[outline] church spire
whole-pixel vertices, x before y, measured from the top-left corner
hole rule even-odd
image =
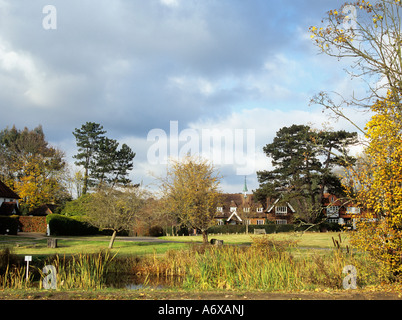
[[[247,198],[247,194],[248,190],[247,186],[246,175],[245,177],[244,186],[243,190],[244,196],[244,198]]]

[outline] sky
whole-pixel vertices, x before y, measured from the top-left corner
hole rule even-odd
[[[136,154],[131,179],[150,188],[158,186],[154,176],[163,176],[167,168],[162,156],[171,157],[185,153],[190,145],[195,153],[208,155],[206,141],[222,134],[228,139],[212,145],[211,150],[228,151],[211,157],[223,177],[221,185],[224,192],[242,192],[246,175],[249,192],[258,188],[256,171],[271,169],[271,163],[261,149],[271,142],[280,128],[294,124],[307,124],[319,129],[325,125],[337,130],[356,131],[347,121],[335,121],[319,106],[310,104],[311,98],[320,91],[337,92],[345,96],[366,90],[362,83],[349,77],[344,69],[351,63],[322,55],[313,44],[308,29],[311,25],[319,25],[326,12],[340,7],[340,0],[280,0],[79,0],[0,0],[0,129],[15,126],[19,129],[41,126],[50,144],[65,151],[67,161],[73,166],[73,155],[77,153],[76,142],[72,132],[88,121],[101,124],[109,137],[129,145]],[[361,128],[369,120],[368,115],[349,110],[348,114]],[[48,11],[46,5],[52,6]]]

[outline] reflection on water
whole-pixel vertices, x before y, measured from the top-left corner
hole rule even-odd
[[[181,285],[184,280],[180,277],[174,277],[170,276],[168,277],[146,276],[139,276],[131,274],[113,273],[108,273],[106,281],[106,286],[112,288],[119,289],[140,290],[146,288],[161,289],[169,287],[176,287]]]

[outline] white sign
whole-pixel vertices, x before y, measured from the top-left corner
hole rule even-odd
[[[29,262],[32,261],[32,256],[25,256],[25,261]]]

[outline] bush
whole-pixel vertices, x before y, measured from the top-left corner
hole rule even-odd
[[[149,230],[149,236],[154,237],[158,237],[163,236],[163,228],[159,226],[152,226]]]
[[[254,229],[264,229],[267,234],[282,232],[291,232],[295,231],[295,225],[291,224],[267,224],[263,225],[248,225],[248,233],[254,233]],[[208,233],[230,233],[228,234],[237,233],[246,233],[246,225],[218,225],[212,227],[208,229]]]
[[[75,200],[72,200],[65,203],[63,208],[62,208],[60,213],[65,216],[71,217],[74,216],[85,216],[86,212],[86,205],[89,200],[91,196],[90,194],[86,194]]]
[[[4,216],[0,216],[0,234],[6,234],[13,235],[17,235],[18,229],[18,219],[14,217]]]
[[[51,235],[70,235],[74,236],[79,235],[93,235],[98,233],[98,229],[90,225],[81,218],[77,217],[72,218],[57,214],[51,214],[46,217],[47,225],[48,223]]]

